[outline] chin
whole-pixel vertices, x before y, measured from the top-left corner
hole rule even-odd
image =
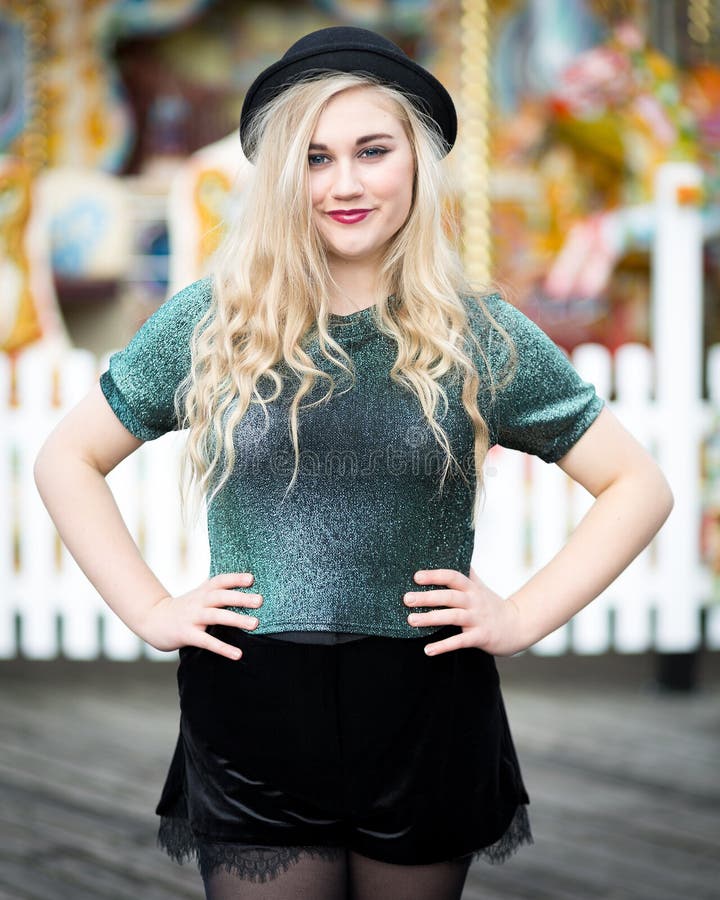
[[[358,248],[339,247],[327,245],[327,251],[329,255],[348,261],[360,261],[367,258],[372,258],[376,257],[381,248],[380,247]]]

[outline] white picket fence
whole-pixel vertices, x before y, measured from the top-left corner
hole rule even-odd
[[[63,545],[37,492],[31,472],[36,453],[57,420],[85,394],[108,362],[84,350],[72,350],[55,363],[48,354],[30,347],[17,361],[17,405],[10,408],[10,362],[0,355],[0,519],[0,658],[50,659],[59,656],[75,659],[176,659],[176,653],[158,653],[135,636],[104,603]],[[690,527],[681,502],[655,540],[607,590],[571,622],[539,643],[532,651],[542,654],[662,651],[675,652],[697,649],[703,640],[701,620],[705,615],[704,645],[720,649],[720,610],[713,605],[713,581],[700,556],[700,449],[720,409],[720,345],[710,350],[708,372],[711,400],[696,402],[689,415],[693,426],[677,432],[674,417],[653,399],[653,358],[650,350],[640,345],[624,345],[613,357],[600,345],[586,345],[576,349],[571,359],[583,377],[594,383],[602,397],[617,396],[609,406],[638,439],[662,462],[677,495],[687,478],[698,485]],[[527,455],[496,446],[486,462],[487,501],[477,526],[473,566],[485,581],[501,593],[512,592],[555,554],[593,499],[558,468]],[[111,473],[108,479],[121,511],[148,564],[172,593],[184,592],[208,576],[209,552],[205,524],[191,533],[181,528],[176,471],[184,433],[173,433],[145,444]],[[53,369],[58,379],[61,406],[52,405]],[[679,476],[672,471],[678,443],[682,444]],[[698,470],[687,472],[687,461],[698,460]]]

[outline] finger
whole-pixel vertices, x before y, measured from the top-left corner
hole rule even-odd
[[[232,627],[239,627],[247,629],[255,629],[259,623],[256,617],[238,613],[228,610],[212,608],[207,608],[200,617],[198,624],[209,625],[224,625]]]
[[[462,573],[456,570],[448,569],[429,569],[427,570],[419,570],[414,576],[416,581],[421,584],[442,584],[455,589],[462,590],[472,586],[471,580]]]
[[[205,632],[201,632],[204,636],[202,640],[196,645],[229,659],[237,660],[242,656],[242,652],[239,648],[221,641]]]
[[[207,605],[212,606],[242,606],[257,607],[262,604],[263,598],[261,594],[230,590],[225,590],[217,589],[206,594]]]
[[[439,625],[457,625],[462,626],[470,624],[465,610],[445,609],[422,613],[411,613],[407,618],[408,623],[416,627]]]
[[[468,599],[467,593],[463,591],[438,589],[440,590],[417,592],[409,592],[404,595],[404,602],[409,606],[430,607],[440,605],[450,607],[463,607],[467,605]]]
[[[463,635],[455,635],[437,642],[426,644],[424,648],[425,655],[436,656],[450,651],[464,648],[466,645],[463,641]]]
[[[219,573],[208,580],[211,586],[217,588],[229,588],[238,585],[247,585],[252,583],[254,579],[253,573],[245,572],[236,572],[232,573]]]

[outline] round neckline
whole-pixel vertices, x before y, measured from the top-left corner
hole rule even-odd
[[[328,326],[334,330],[339,329],[339,334],[343,336],[350,334],[354,335],[376,325],[375,310],[379,304],[375,303],[367,307],[345,315],[333,313],[328,313]],[[387,302],[391,310],[398,304],[396,295],[388,295]]]

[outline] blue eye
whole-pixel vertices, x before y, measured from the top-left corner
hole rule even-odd
[[[364,150],[360,155],[362,156],[366,154],[373,154],[368,158],[375,158],[384,155],[389,151],[385,148],[379,147],[369,147]]]
[[[309,155],[308,161],[310,166],[321,165],[322,161],[327,160],[327,156],[320,154]],[[316,162],[319,160],[321,162]]]

